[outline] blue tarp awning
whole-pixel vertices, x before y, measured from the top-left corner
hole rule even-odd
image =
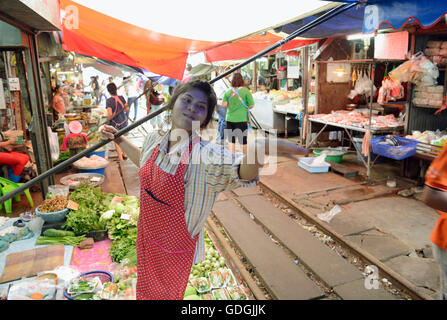
[[[447,12],[447,7],[444,0],[426,0],[422,1],[418,0],[393,0],[389,1],[381,0],[352,1],[348,0],[337,0],[337,2],[347,2],[345,3],[359,2],[363,3],[335,17],[300,36],[308,38],[326,38],[358,33],[371,33],[379,29],[386,28],[390,28],[398,30],[409,23],[417,23],[423,28],[428,28],[439,22]],[[306,18],[283,26],[275,30],[284,32],[289,34],[304,25],[316,19],[319,15],[313,15]]]

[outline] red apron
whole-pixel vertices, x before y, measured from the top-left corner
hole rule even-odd
[[[161,169],[154,163],[159,151],[158,145],[154,150],[151,157],[139,171],[140,183],[140,213],[138,223],[137,246],[137,265],[138,275],[136,296],[137,300],[183,300],[184,294],[193,262],[198,235],[192,239],[187,228],[184,207],[185,182],[184,177],[187,167],[187,162],[191,148],[191,143],[189,147],[184,153],[174,175],[169,174]]]

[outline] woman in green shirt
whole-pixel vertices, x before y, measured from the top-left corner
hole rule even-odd
[[[250,90],[244,86],[244,81],[242,75],[239,73],[234,73],[231,83],[232,88],[227,91],[222,100],[222,106],[228,108],[226,115],[226,121],[227,125],[225,131],[225,135],[229,142],[230,152],[235,153],[235,143],[237,138],[239,144],[242,144],[243,148],[243,153],[246,154],[247,150],[247,144],[248,122],[249,121],[248,110],[254,107],[254,101]]]

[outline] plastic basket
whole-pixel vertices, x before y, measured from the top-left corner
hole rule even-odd
[[[55,212],[50,212],[48,213],[39,211],[39,207],[38,206],[35,210],[36,214],[40,216],[43,220],[49,223],[55,223],[59,222],[64,221],[65,218],[67,213],[69,212],[69,209],[67,208],[63,210]]]
[[[416,148],[418,141],[397,136],[392,136],[399,142],[400,146],[393,146],[380,143],[385,140],[386,136],[382,136],[371,140],[371,144],[373,153],[389,158],[396,160],[400,160],[408,158],[414,156],[416,153]]]
[[[105,169],[107,168],[102,168],[98,169],[79,169],[81,173],[96,173],[104,175],[105,173]]]
[[[89,278],[93,278],[98,277],[101,281],[103,284],[107,282],[114,282],[114,278],[112,274],[106,271],[99,270],[97,271],[92,271],[80,274],[77,278],[85,278],[83,279]],[[67,291],[67,287],[64,290],[64,297],[68,299],[69,300],[74,300],[74,298],[70,296]]]
[[[316,158],[314,157],[308,157],[306,158],[301,158],[298,162],[298,166],[302,168],[311,173],[324,173],[329,171],[330,166],[331,165],[327,163],[327,165],[321,166],[311,166],[310,163]]]
[[[107,235],[107,230],[94,230],[86,233],[76,233],[76,236],[84,235],[88,238],[93,238],[94,242],[101,241],[105,240]]]

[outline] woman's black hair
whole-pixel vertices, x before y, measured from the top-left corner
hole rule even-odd
[[[61,86],[57,84],[56,84],[53,91],[53,96],[55,96],[57,94],[58,90]]]
[[[182,94],[192,89],[198,89],[205,93],[207,97],[207,106],[208,106],[206,118],[200,127],[203,128],[207,126],[211,120],[212,116],[214,112],[217,101],[216,95],[214,90],[208,82],[199,80],[194,80],[184,83],[182,83],[175,87],[174,91],[172,95],[167,104],[168,108],[172,110],[175,104],[178,97]]]
[[[116,83],[110,82],[112,83],[107,84],[107,89],[110,94],[115,96],[116,94],[117,96],[117,88],[115,84]]]

